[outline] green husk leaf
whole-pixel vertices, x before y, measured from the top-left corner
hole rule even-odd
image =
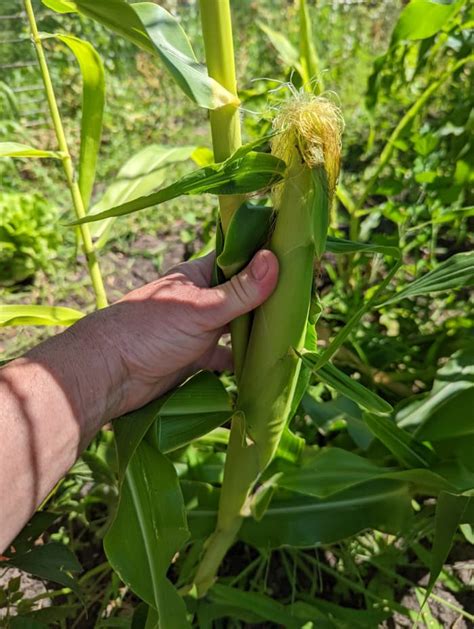
[[[217,258],[217,263],[227,279],[241,270],[250,260],[257,250],[261,248],[268,238],[273,218],[273,209],[270,207],[253,205],[245,201],[234,213],[228,226],[223,246]]]

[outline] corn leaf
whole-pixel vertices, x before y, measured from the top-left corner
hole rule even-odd
[[[305,547],[334,542],[356,534],[367,528],[376,528],[395,533],[404,528],[412,519],[411,498],[411,487],[409,483],[383,479],[363,483],[332,495],[325,499],[319,499],[286,490],[280,490],[276,492],[269,507],[261,520],[257,522],[251,518],[245,518],[239,537],[249,544],[266,549],[287,545],[299,547]],[[214,530],[220,491],[214,487],[205,483],[193,481],[180,481],[187,508],[188,524],[193,539],[200,539],[209,535]]]
[[[353,253],[384,254],[399,259],[401,256],[401,252],[398,247],[392,246],[358,242],[349,240],[332,237],[328,236],[326,244],[326,251],[336,254],[349,254]]]
[[[375,416],[369,413],[365,415],[365,421],[371,432],[377,437],[402,465],[411,468],[419,468],[417,467],[430,468],[437,460],[436,455],[428,448],[418,441],[407,432],[399,427],[393,420],[383,416]]]
[[[179,23],[172,15],[159,5],[149,2],[129,4],[124,0],[107,0],[107,2],[98,2],[94,0],[72,0],[62,1],[59,5],[57,0],[47,0],[46,3],[51,9],[63,11],[67,9],[78,12],[97,21],[147,52],[160,59],[170,74],[185,94],[200,106],[209,109],[215,109],[229,104],[238,105],[239,100],[208,75],[206,67],[198,62],[190,43]]]
[[[0,157],[13,157],[48,158],[61,159],[63,155],[59,152],[39,149],[23,144],[14,142],[0,142]]]
[[[424,605],[429,597],[451,549],[457,529],[461,524],[474,524],[474,496],[471,492],[464,494],[455,494],[448,492],[444,492],[440,494],[437,502],[435,520],[435,530],[431,556],[430,579],[427,587],[423,604]]]
[[[334,494],[359,484],[384,478],[412,483],[415,492],[436,495],[445,490],[455,489],[452,485],[438,474],[426,469],[399,470],[381,467],[362,457],[351,452],[335,447],[331,447],[312,452],[305,458],[300,466],[293,466],[286,469],[277,477],[276,485],[289,490],[318,498],[326,498]]]
[[[302,625],[301,620],[294,617],[291,606],[286,606],[259,592],[247,592],[228,586],[219,584],[215,584],[209,592],[208,595],[209,600],[225,609],[242,610],[257,615],[258,619],[291,629],[299,629]],[[235,618],[234,613],[231,617]]]
[[[210,372],[201,372],[167,395],[150,403],[144,407],[115,420],[114,425],[118,460],[119,482],[123,481],[126,469],[138,446],[145,436],[148,443],[156,449],[166,453],[183,446],[209,432],[224,423],[233,414],[229,397],[219,379]]]
[[[262,22],[257,20],[257,26],[265,33],[278,55],[285,65],[291,68],[295,68],[301,77],[303,74],[303,69],[299,60],[299,52],[287,38],[282,34],[272,29]]]
[[[183,499],[174,467],[162,453],[182,446],[210,431],[227,420],[232,412],[229,396],[217,377],[208,372],[200,372],[168,395],[114,422],[117,449],[120,496],[116,513],[104,540],[105,551],[112,566],[137,595],[159,613],[159,627],[189,628],[184,603],[166,576],[172,558],[185,542],[189,534],[186,522]]]
[[[160,410],[157,419],[146,436],[147,442],[155,448],[166,453],[181,447],[208,433],[230,419],[233,412],[229,396],[219,379],[210,372],[201,372],[189,380],[169,397]]]
[[[353,379],[332,364],[328,362],[318,369],[317,366],[320,355],[312,352],[306,352],[300,355],[304,364],[308,366],[318,379],[322,382],[333,388],[340,393],[355,402],[361,407],[372,412],[382,414],[390,413],[393,409],[391,405],[375,393],[371,391],[359,382]]]
[[[437,373],[430,393],[420,398],[416,398],[412,403],[401,408],[397,414],[396,419],[399,426],[403,428],[414,428],[416,438],[420,440],[440,441],[456,437],[467,438],[474,435],[474,424],[472,420],[472,410],[474,406],[474,347],[472,344],[455,353]]]
[[[367,528],[375,528],[395,532],[400,530],[411,518],[411,497],[409,484],[390,480],[379,480],[361,484],[337,493],[326,499],[316,499],[293,492],[285,492],[280,495],[276,494],[261,521],[257,522],[249,518],[244,521],[240,536],[245,542],[264,548],[286,545],[305,547],[321,544],[332,543],[353,535]]]
[[[446,4],[430,0],[411,0],[401,13],[392,35],[391,46],[401,41],[425,39],[431,37],[441,30],[459,6],[460,2],[453,2]]]
[[[0,566],[4,569],[15,567],[36,577],[59,584],[70,589],[81,599],[81,592],[77,579],[73,574],[82,571],[82,567],[73,552],[64,544],[55,542],[51,542],[46,544],[35,546],[24,553],[13,554],[6,562],[0,561]]]
[[[178,552],[189,536],[187,526],[183,500],[174,466],[165,456],[143,441],[138,446],[127,467],[115,518],[104,539],[104,548],[110,564],[128,586],[149,605],[158,611],[160,628],[188,629],[190,626],[186,618],[186,609],[182,599],[166,576],[168,568],[174,556]]]
[[[253,205],[245,201],[234,213],[228,227],[222,250],[218,256],[217,263],[227,279],[242,269],[250,260],[256,251],[263,246],[268,238],[273,216],[273,209],[270,207]]]
[[[474,252],[468,252],[455,254],[440,264],[433,270],[421,277],[416,279],[403,289],[377,306],[380,307],[385,306],[399,301],[405,298],[412,298],[417,296],[430,294],[435,292],[458,289],[474,285]]]
[[[129,201],[150,193],[153,190],[159,188],[170,174],[170,167],[177,163],[194,157],[195,152],[200,150],[193,146],[173,147],[162,145],[154,144],[146,147],[131,157],[120,169],[115,180],[108,187],[98,202],[89,210],[89,214],[97,214],[115,205]],[[97,240],[95,244],[96,250],[100,249],[107,241],[108,234],[115,219],[109,218],[91,225],[91,234]]]
[[[39,305],[0,305],[0,327],[13,326],[28,325],[49,326],[47,325],[67,326],[72,324],[84,316],[84,314],[71,308]]]
[[[55,35],[58,39],[68,46],[75,56],[79,64],[83,83],[82,94],[82,106],[81,139],[79,163],[79,186],[84,207],[88,208],[94,183],[97,159],[100,146],[105,98],[105,77],[104,68],[100,57],[95,49],[90,43],[70,35]]]
[[[207,166],[186,175],[176,182],[152,194],[138,198],[97,214],[88,216],[69,224],[76,225],[100,220],[111,217],[125,215],[185,195],[212,193],[219,195],[249,193],[268,186],[281,178],[285,170],[285,163],[270,154],[252,151],[244,152],[240,149],[224,163]]]
[[[302,77],[307,91],[313,91],[311,87],[311,82],[316,81],[314,92],[317,94],[325,90],[321,79],[319,58],[315,47],[314,42],[311,20],[306,0],[300,0],[299,11],[299,16],[300,26],[299,33],[300,55],[300,62],[303,69],[303,73]]]

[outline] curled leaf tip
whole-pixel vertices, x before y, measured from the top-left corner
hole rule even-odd
[[[344,127],[344,122],[341,110],[332,101],[325,97],[299,92],[283,103],[280,111],[274,120],[273,125],[274,129],[277,133],[272,141],[272,153],[288,163],[290,154],[296,147],[300,153],[302,161],[311,169],[324,164],[330,193],[334,191],[339,174],[341,154],[341,138]]]

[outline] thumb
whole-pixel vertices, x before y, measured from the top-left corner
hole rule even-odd
[[[278,271],[278,261],[275,255],[269,250],[262,250],[257,252],[247,267],[223,284],[211,289],[205,289],[206,295],[205,303],[206,317],[209,321],[208,329],[218,329],[237,317],[254,309],[265,301],[272,293],[277,283]]]

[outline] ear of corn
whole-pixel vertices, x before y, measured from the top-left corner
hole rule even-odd
[[[272,143],[272,153],[285,161],[287,168],[283,181],[274,188],[272,196],[277,215],[269,247],[278,257],[280,268],[278,286],[272,295],[255,313],[243,369],[240,377],[237,409],[232,422],[216,531],[208,541],[207,549],[195,579],[199,594],[203,594],[212,583],[219,564],[239,529],[249,495],[256,480],[272,459],[289,416],[301,366],[301,360],[293,350],[303,349],[311,301],[314,259],[323,253],[326,237],[328,211],[339,171],[340,145],[342,122],[338,109],[328,100],[307,95],[300,95],[285,106],[273,125],[278,132]]]

